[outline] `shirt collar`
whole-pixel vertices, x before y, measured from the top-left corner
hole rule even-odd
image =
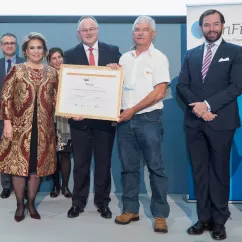
[[[96,42],[93,46],[92,48],[95,50],[98,50],[98,41],[96,41]],[[89,49],[90,47],[84,44],[83,45],[83,46],[85,50],[85,52],[89,51]]]
[[[214,45],[218,47],[221,43],[222,41],[222,37],[220,37],[217,41],[213,42]],[[206,40],[205,41],[205,46],[207,46],[209,44],[211,43]]]
[[[151,57],[152,55],[152,54],[155,48],[154,47],[153,43],[151,43],[148,49],[144,52],[141,54],[148,53]],[[135,52],[136,48],[136,45],[135,45],[131,47],[130,50],[131,55],[136,56],[136,50]]]
[[[11,58],[8,58],[12,61],[10,62],[16,63],[16,55],[12,56]],[[5,58],[5,62],[7,62],[7,60],[9,59]]]

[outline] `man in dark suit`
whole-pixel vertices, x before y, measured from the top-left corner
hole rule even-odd
[[[74,185],[72,202],[72,206],[68,213],[68,217],[71,218],[79,216],[79,213],[83,212],[88,198],[90,183],[90,166],[92,158],[92,153],[94,152],[95,167],[94,182],[95,193],[94,198],[94,202],[103,218],[111,218],[112,214],[108,206],[110,201],[111,177],[111,158],[113,145],[115,134],[115,128],[110,121],[84,119],[81,117],[70,119],[69,121],[71,129],[71,135],[73,147],[74,165],[73,176],[74,174]],[[104,66],[111,63],[118,63],[120,57],[119,48],[115,46],[109,45],[98,41],[98,23],[94,17],[89,16],[87,17],[82,17],[78,23],[78,34],[82,42],[73,48],[64,52],[64,58],[65,64]]]
[[[4,57],[0,59],[0,91],[2,90],[3,82],[4,84],[4,79],[6,75],[14,64],[20,63],[24,62],[24,59],[17,56],[16,55],[17,39],[15,35],[11,33],[6,33],[1,36],[0,42],[0,46],[2,50]],[[1,198],[7,198],[10,196],[12,189],[11,175],[5,174],[1,174],[1,183],[3,190],[1,193]],[[2,119],[0,116],[0,136],[2,136],[2,133],[4,124]]]
[[[226,238],[225,224],[230,214],[228,207],[230,175],[230,151],[233,138],[235,131],[240,125],[240,121],[238,109],[237,98],[242,92],[242,47],[225,42],[221,37],[225,22],[224,17],[221,13],[216,10],[208,10],[200,16],[199,23],[205,39],[204,44],[188,51],[185,56],[184,62],[179,77],[179,82],[177,86],[177,92],[187,107],[185,119],[187,139],[193,171],[197,201],[197,206],[198,222],[187,230],[188,234],[201,234],[206,230],[212,231],[212,237],[217,240],[221,240]]]

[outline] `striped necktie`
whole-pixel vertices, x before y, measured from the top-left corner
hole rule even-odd
[[[204,58],[202,68],[201,74],[202,72],[202,76],[203,82],[205,78],[207,73],[212,60],[212,50],[211,50],[213,46],[214,48],[215,44],[208,44],[207,47],[207,52]]]

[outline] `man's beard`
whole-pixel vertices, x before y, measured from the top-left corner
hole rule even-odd
[[[212,42],[210,43],[215,42],[219,39],[220,39],[221,35],[222,35],[222,31],[218,32],[220,33],[213,31],[211,31],[206,34],[203,33],[204,38],[209,42]],[[218,35],[214,38],[215,37],[211,37],[208,35],[212,32],[218,33],[216,34]]]

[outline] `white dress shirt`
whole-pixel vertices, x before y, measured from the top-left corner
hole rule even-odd
[[[95,64],[95,66],[98,66],[98,57],[99,59],[98,52],[98,41],[93,45],[92,49],[93,47],[93,51],[92,51],[94,56]],[[87,56],[88,62],[89,60],[89,56],[90,52],[89,49],[90,47],[84,44],[83,45],[83,46],[85,50]]]

